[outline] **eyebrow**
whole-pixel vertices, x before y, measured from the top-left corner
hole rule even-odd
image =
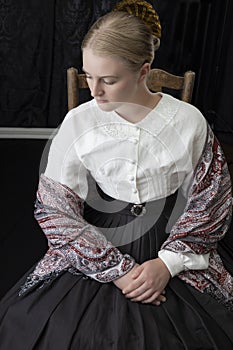
[[[99,77],[101,78],[119,78],[117,76],[111,75],[108,75],[104,76]],[[86,71],[85,70],[82,66],[82,68],[83,72],[89,75],[92,75]]]

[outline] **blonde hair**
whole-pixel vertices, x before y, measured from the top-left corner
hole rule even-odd
[[[103,56],[111,56],[120,58],[124,60],[131,71],[138,71],[143,64],[147,62],[151,64],[154,58],[154,52],[159,46],[159,38],[154,37],[147,26],[139,19],[133,15],[130,15],[124,12],[119,12],[111,12],[99,18],[92,26],[84,38],[82,45],[82,50],[86,48],[92,49],[95,54]]]

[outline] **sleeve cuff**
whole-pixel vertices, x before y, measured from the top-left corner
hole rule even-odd
[[[163,249],[158,252],[158,257],[164,262],[168,269],[172,277],[173,277],[178,274],[182,271],[194,269],[195,270],[199,270],[208,268],[209,262],[209,253],[200,255],[196,254],[188,253],[177,253]]]
[[[126,254],[125,253],[122,258],[118,265],[109,268],[101,272],[93,273],[86,273],[87,276],[92,278],[98,281],[99,282],[106,283],[111,282],[123,276],[132,269],[135,264],[135,260],[130,255]]]

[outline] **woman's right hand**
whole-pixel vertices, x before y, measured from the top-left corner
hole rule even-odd
[[[133,276],[139,264],[135,264],[133,268],[127,273],[123,276],[119,278],[112,282],[121,290],[123,290],[134,280]],[[165,290],[163,290],[159,296],[151,303],[155,305],[160,305],[161,303],[166,301],[165,292]]]

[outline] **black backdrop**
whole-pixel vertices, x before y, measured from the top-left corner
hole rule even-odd
[[[82,63],[80,51],[80,45],[84,35],[92,23],[101,15],[111,10],[118,0],[39,0],[0,0],[0,126],[47,127],[57,127],[63,119],[67,110],[66,77],[66,69],[71,66],[81,69]],[[161,18],[163,33],[161,47],[157,54],[154,66],[166,69],[174,73],[182,73],[189,68],[197,73],[193,102],[204,114],[219,134],[224,134],[224,138],[233,143],[232,131],[233,127],[233,100],[232,96],[233,92],[233,67],[231,60],[233,49],[233,31],[231,23],[233,12],[233,5],[231,0],[149,0],[157,9]],[[90,96],[83,95],[83,101]]]
[[[66,71],[71,65],[81,69],[82,65],[80,47],[83,37],[90,26],[98,17],[112,9],[118,0],[0,0],[0,127],[58,127],[67,112]],[[231,62],[233,54],[233,29],[231,24],[233,12],[233,3],[229,0],[149,0],[157,9],[160,15],[162,26],[162,41],[153,66],[160,67],[178,75],[188,69],[196,71],[196,78],[193,102],[203,113],[222,142],[233,145],[233,95],[233,66]],[[1,209],[0,262],[0,298],[9,288],[47,249],[45,238],[33,218],[33,204],[38,181],[40,158],[47,140],[0,139],[1,159]],[[89,94],[82,94],[82,102],[89,98]]]

